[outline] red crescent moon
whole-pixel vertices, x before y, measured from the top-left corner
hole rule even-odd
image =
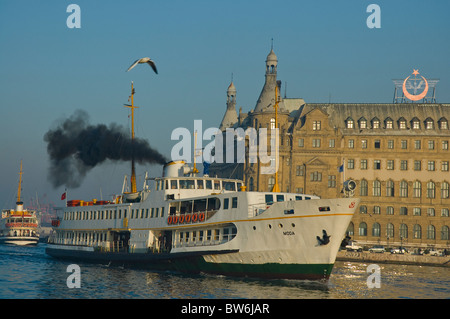
[[[410,94],[406,89],[405,85],[410,76],[409,76],[404,80],[402,89],[405,96],[407,98],[413,101],[417,101],[423,99],[426,95],[428,91],[428,83],[426,79],[422,76],[422,78],[425,82],[425,88],[423,92],[421,94],[417,95]]]

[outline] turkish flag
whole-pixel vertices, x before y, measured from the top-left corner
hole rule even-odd
[[[62,200],[66,199],[66,192],[61,195],[61,200]]]

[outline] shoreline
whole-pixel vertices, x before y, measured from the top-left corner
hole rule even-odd
[[[373,263],[396,264],[410,265],[425,266],[446,267],[450,267],[450,256],[431,256],[404,254],[378,253],[372,253],[364,251],[362,252],[339,251],[336,258],[336,261],[344,261],[367,262]]]

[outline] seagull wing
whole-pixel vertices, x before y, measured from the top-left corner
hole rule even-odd
[[[158,73],[155,63],[151,60],[150,59],[147,63],[149,64],[156,74],[158,74]]]
[[[127,72],[134,68],[139,62],[141,60],[140,59],[136,60],[128,69]]]

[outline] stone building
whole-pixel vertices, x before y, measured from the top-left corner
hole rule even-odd
[[[347,231],[353,239],[369,245],[380,244],[387,246],[450,248],[450,173],[449,169],[450,155],[449,145],[450,139],[449,123],[450,115],[450,104],[425,103],[347,104],[325,104],[307,103],[302,99],[282,98],[278,92],[279,107],[276,121],[279,129],[278,184],[281,191],[312,194],[327,198],[343,196],[343,184],[345,180],[354,180],[357,187],[352,195],[363,199]],[[272,49],[266,59],[265,82],[254,109],[244,114],[241,108],[236,118],[236,89],[233,82],[228,91],[229,99],[221,130],[228,128],[275,128],[275,88],[282,85],[277,79],[278,60]],[[213,164],[210,170],[212,175],[244,179],[248,191],[271,191],[275,182],[275,174],[261,174],[262,162],[249,163],[247,154],[245,163]]]

